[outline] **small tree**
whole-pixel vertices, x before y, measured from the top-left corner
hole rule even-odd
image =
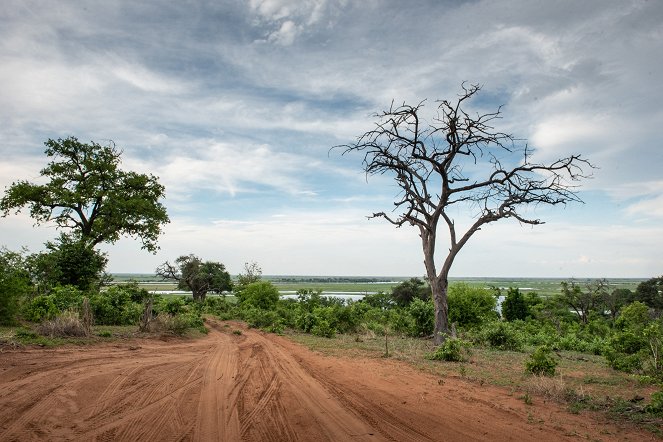
[[[244,272],[239,274],[237,278],[237,283],[235,284],[235,288],[238,292],[242,290],[250,284],[260,281],[262,274],[262,270],[257,262],[246,262],[244,265]]]
[[[430,289],[424,281],[418,278],[412,278],[399,284],[392,289],[391,296],[398,306],[406,306],[416,299],[426,301],[431,299],[431,293]]]
[[[108,260],[106,255],[96,250],[88,244],[69,235],[62,234],[55,241],[46,243],[47,251],[29,257],[30,268],[33,279],[39,289],[44,292],[48,292],[56,285],[72,285],[83,291],[96,291],[105,283],[111,280],[110,276],[104,272]]]
[[[102,146],[96,143],[83,144],[74,137],[45,141],[47,157],[54,159],[39,173],[49,181],[45,184],[34,184],[24,180],[12,183],[0,201],[0,209],[5,217],[14,209],[17,213],[25,206],[30,207],[30,214],[37,224],[52,222],[58,227],[72,230],[79,239],[91,248],[103,242],[114,243],[124,235],[139,238],[144,248],[152,252],[157,250],[156,242],[162,228],[169,220],[165,208],[159,201],[164,195],[164,188],[154,176],[122,171],[119,167],[122,153],[112,142],[109,146]]]
[[[650,307],[659,311],[663,310],[663,276],[660,277],[652,278],[639,284],[636,289],[635,296],[635,300],[643,303]]]
[[[575,311],[583,324],[587,324],[589,320],[589,316],[590,312],[595,311],[602,312],[603,308],[603,302],[606,297],[607,289],[607,282],[604,280],[598,280],[586,284],[584,289],[579,285],[572,281],[571,283],[566,282],[562,282],[561,299],[566,305]]]
[[[480,91],[480,85],[463,86],[461,95],[454,103],[443,99],[438,106],[439,113],[429,125],[422,114],[424,104],[394,106],[375,116],[378,120],[375,128],[361,135],[355,143],[343,145],[343,153],[358,152],[364,155],[364,169],[367,175],[392,174],[401,192],[394,204],[394,215],[383,212],[374,213],[371,218],[383,218],[396,226],[411,225],[418,228],[423,250],[426,275],[431,286],[435,308],[435,342],[440,345],[449,331],[447,297],[449,272],[456,257],[471,237],[485,225],[502,219],[513,218],[524,224],[538,225],[543,223],[521,207],[564,204],[570,201],[580,201],[572,183],[583,178],[583,167],[592,165],[576,154],[545,164],[531,162],[532,150],[511,135],[497,131],[491,126],[501,116],[501,107],[494,112],[474,115],[463,109],[466,103]],[[476,216],[463,233],[456,224],[453,217],[456,206],[463,206]],[[448,251],[440,266],[435,255],[438,242],[438,226],[445,225],[448,235]]]
[[[13,252],[3,247],[0,250],[0,325],[11,325],[15,323],[21,300],[31,289],[29,276],[25,269],[25,259],[22,253]]]
[[[181,256],[175,260],[175,265],[165,262],[156,269],[156,274],[166,279],[174,280],[178,282],[178,288],[185,290],[191,290],[194,301],[204,301],[205,297],[208,292],[221,293],[232,289],[232,284],[229,273],[225,270],[225,266],[221,263],[209,261],[204,262],[193,254]]]
[[[507,294],[502,304],[502,315],[507,321],[524,320],[529,316],[529,311],[527,303],[524,297],[518,288],[509,287]]]

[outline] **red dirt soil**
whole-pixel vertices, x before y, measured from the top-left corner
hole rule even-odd
[[[211,330],[206,337],[195,340],[133,340],[117,344],[51,349],[8,350],[0,353],[0,441],[49,440],[121,441],[128,440],[163,441],[466,441],[479,440],[502,441],[558,441],[584,439],[609,441],[654,440],[653,434],[631,429],[621,429],[588,413],[573,415],[558,406],[535,399],[535,405],[526,405],[523,400],[503,389],[474,384],[451,378],[444,379],[418,371],[404,363],[386,359],[353,359],[322,356],[279,336],[242,328],[242,335],[230,333],[241,325],[233,323],[230,328],[217,321],[210,321]]]

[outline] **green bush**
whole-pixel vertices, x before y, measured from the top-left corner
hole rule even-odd
[[[502,315],[506,321],[525,320],[529,315],[529,310],[527,302],[518,288],[509,287],[507,294],[502,304]]]
[[[450,286],[448,292],[448,315],[450,324],[454,323],[461,327],[472,327],[477,326],[488,320],[492,320],[497,318],[496,305],[496,300],[491,292],[483,288],[473,287],[464,283],[458,283]]]
[[[23,307],[23,317],[27,320],[33,322],[38,322],[55,318],[59,311],[53,300],[53,297],[49,295],[41,295],[35,297]]]
[[[488,324],[482,329],[481,334],[484,342],[492,348],[501,350],[522,351],[523,345],[520,333],[508,323],[500,321],[496,321]]]
[[[16,317],[20,309],[20,302],[30,291],[30,279],[24,268],[25,264],[24,258],[20,253],[12,252],[4,248],[0,248],[0,325],[12,325],[16,323]]]
[[[663,391],[659,391],[651,394],[650,404],[647,405],[645,409],[648,413],[659,414],[663,413]]]
[[[441,360],[451,362],[462,362],[468,359],[469,352],[468,345],[466,342],[456,338],[448,338],[432,353],[426,355],[426,358],[432,360]]]
[[[541,346],[535,349],[535,350],[525,362],[525,366],[526,372],[538,375],[550,376],[554,376],[556,370],[557,362],[552,354],[552,350],[546,346]]]
[[[69,309],[78,309],[82,303],[83,297],[83,292],[75,286],[68,285],[66,286],[57,286],[52,289],[50,293],[54,303],[60,312],[64,312]]]
[[[241,304],[245,306],[249,306],[265,310],[269,310],[274,308],[279,300],[279,293],[276,287],[271,283],[267,281],[259,281],[247,285],[238,295]]]
[[[184,311],[185,305],[185,296],[166,296],[161,298],[159,302],[156,311],[166,313],[172,316],[178,315]]]
[[[132,302],[130,294],[120,287],[114,286],[105,291],[90,297],[90,305],[95,323],[102,325],[130,325],[137,324],[142,312],[142,305]]]
[[[424,301],[417,298],[412,301],[407,308],[408,313],[412,319],[412,328],[409,334],[413,336],[428,336],[433,334],[435,317],[434,316],[434,306],[432,301]]]
[[[332,327],[328,321],[324,319],[319,319],[313,327],[312,326],[311,333],[314,335],[327,338],[333,338],[336,333],[336,329]]]

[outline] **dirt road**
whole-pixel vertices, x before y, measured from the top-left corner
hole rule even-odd
[[[138,340],[110,345],[5,351],[0,354],[0,441],[53,440],[118,441],[131,440],[160,441],[457,441],[476,440],[551,441],[584,439],[599,440],[653,440],[652,434],[627,432],[595,421],[590,415],[572,415],[556,406],[538,401],[532,407],[502,389],[480,386],[453,379],[441,379],[418,371],[398,361],[325,357],[314,353],[281,337],[243,328],[241,335],[231,333],[239,326],[210,321],[211,331],[205,338],[197,340]]]

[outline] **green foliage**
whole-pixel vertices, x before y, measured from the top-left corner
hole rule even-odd
[[[16,317],[19,311],[21,301],[31,290],[29,276],[25,270],[25,259],[21,253],[12,252],[3,247],[0,250],[0,325],[13,325],[16,321]]]
[[[249,284],[244,290],[238,293],[238,295],[241,305],[254,307],[260,309],[269,310],[274,308],[279,300],[279,293],[277,288],[271,283],[267,281],[260,281]]]
[[[177,258],[174,265],[167,262],[160,265],[155,271],[158,276],[177,281],[179,289],[192,291],[194,301],[204,301],[205,297],[208,292],[221,293],[232,290],[232,284],[230,276],[226,270],[224,265],[218,262],[206,261],[204,262],[199,258],[193,254],[181,256]]]
[[[67,286],[73,286],[83,291],[97,291],[103,283],[111,279],[104,271],[108,260],[105,254],[96,251],[93,247],[74,235],[61,234],[55,242],[46,242],[47,251],[31,256],[32,272],[38,285],[47,290],[56,285]]]
[[[526,372],[538,375],[550,376],[554,376],[557,366],[557,362],[552,353],[552,350],[546,346],[541,346],[535,349],[535,350],[525,362],[525,368]]]
[[[250,263],[246,262],[244,265],[244,273],[239,274],[237,278],[236,289],[237,291],[241,291],[250,284],[257,282],[261,280],[262,270],[259,265],[255,262]]]
[[[412,319],[412,327],[408,334],[414,336],[428,336],[432,334],[434,330],[434,306],[431,300],[426,301],[416,298],[411,302],[407,308],[407,312]]]
[[[418,278],[412,278],[401,283],[393,288],[391,293],[391,297],[398,306],[403,307],[408,305],[416,299],[424,301],[431,300],[432,293],[430,287],[422,280]]]
[[[83,299],[83,292],[74,286],[57,286],[52,289],[50,295],[57,309],[61,312],[63,312],[69,309],[78,309],[82,303]]]
[[[448,295],[449,323],[455,323],[461,327],[470,327],[477,326],[485,321],[497,318],[496,307],[496,300],[491,292],[483,288],[473,287],[464,283],[457,283],[449,287]]]
[[[377,293],[365,295],[362,301],[372,307],[386,310],[392,308],[395,304],[391,296],[383,292],[377,292]]]
[[[469,344],[460,339],[452,338],[448,338],[432,353],[426,355],[426,358],[432,360],[441,360],[451,362],[463,362],[469,359]]]
[[[507,294],[502,304],[502,314],[505,320],[509,321],[520,320],[525,320],[529,315],[529,309],[526,301],[522,293],[516,288],[509,287]]]
[[[92,142],[88,144],[81,143],[74,137],[45,141],[46,155],[53,160],[39,173],[49,181],[41,185],[22,181],[14,182],[7,190],[0,202],[0,209],[6,215],[11,211],[19,212],[25,206],[29,207],[31,216],[38,224],[53,222],[57,227],[72,229],[76,237],[91,247],[103,242],[114,243],[125,234],[142,240],[143,248],[156,252],[156,242],[162,226],[169,221],[165,208],[159,201],[164,195],[164,188],[154,176],[119,170],[121,152],[111,143],[108,147]]]
[[[663,391],[654,392],[651,396],[650,401],[645,410],[649,413],[658,414],[663,413]]]
[[[142,309],[140,304],[132,302],[130,293],[123,289],[122,287],[114,286],[103,292],[93,295],[90,299],[90,305],[95,322],[100,325],[133,325],[138,323]]]
[[[172,316],[178,315],[184,311],[185,303],[185,296],[165,296],[160,299],[157,308],[157,312],[161,312],[166,313]]]
[[[481,333],[483,342],[487,343],[490,347],[501,350],[522,351],[523,347],[522,339],[518,330],[509,323],[499,321],[495,321],[483,326]]]
[[[575,311],[582,323],[588,323],[591,312],[603,312],[605,305],[604,301],[608,293],[606,280],[597,280],[585,284],[584,288],[573,281],[561,283],[562,287],[560,299],[567,306]]]
[[[27,303],[25,305],[23,311],[23,317],[27,320],[33,322],[40,322],[43,320],[53,319],[58,314],[59,310],[55,304],[52,296],[46,295],[40,295],[35,297]]]
[[[663,310],[663,276],[652,278],[646,281],[641,282],[637,287],[635,292],[634,299],[648,306],[657,310]]]

